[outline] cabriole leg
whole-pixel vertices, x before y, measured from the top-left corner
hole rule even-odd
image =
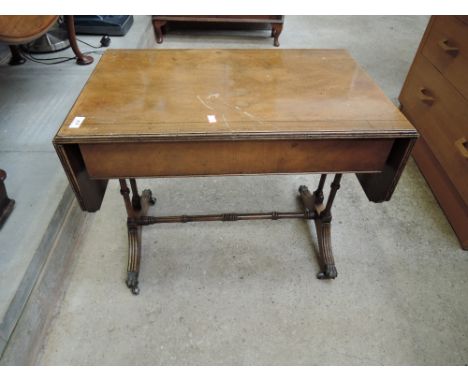
[[[274,39],[274,45],[275,47],[279,47],[280,46],[279,41],[279,37],[281,33],[283,28],[283,24],[281,23],[273,23],[272,26],[272,36]]]
[[[158,20],[153,20],[153,24],[156,40],[157,43],[160,44],[163,42],[163,33],[162,28],[166,23],[166,21]]]

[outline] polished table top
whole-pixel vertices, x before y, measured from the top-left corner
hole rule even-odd
[[[302,49],[280,50],[108,50],[101,59],[57,135],[56,142],[76,142],[115,141],[137,139],[157,140],[176,139],[224,140],[257,138],[337,138],[344,137],[381,138],[418,136],[414,128],[345,50],[308,50]],[[75,117],[85,117],[79,128],[69,128]]]
[[[418,135],[414,128],[345,50],[284,49],[280,50],[107,50],[101,59],[54,139],[56,149],[82,208],[90,212],[99,209],[104,195],[108,179],[168,176],[304,173],[356,173],[368,199],[378,203],[390,199]]]

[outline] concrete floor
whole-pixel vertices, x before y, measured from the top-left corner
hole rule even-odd
[[[339,365],[380,364],[458,365],[468,363],[467,253],[461,250],[448,223],[414,163],[410,162],[391,201],[383,204],[369,204],[353,174],[345,176],[334,207],[333,244],[339,275],[335,281],[317,281],[316,238],[311,225],[301,221],[281,221],[158,225],[144,229],[141,292],[138,297],[132,296],[124,284],[127,244],[124,209],[116,182],[111,182],[100,212],[87,215],[85,228],[75,252],[70,274],[38,353],[32,363],[45,365],[122,364],[272,364]],[[396,99],[427,22],[427,17],[292,17],[288,17],[280,40],[282,48],[347,48],[392,100]],[[288,210],[297,207],[295,197],[299,184],[314,186],[319,178],[315,175],[142,180],[142,186],[151,188],[159,199],[155,208],[158,214],[262,210]],[[224,33],[198,32],[192,36],[172,32],[158,48],[201,48],[220,47],[273,48],[265,31]],[[4,363],[15,363],[15,355],[7,353]]]
[[[88,66],[78,66],[72,61],[56,65],[42,65],[28,61],[22,66],[8,66],[9,52],[5,45],[0,45],[0,167],[7,172],[8,177],[5,183],[10,197],[16,200],[15,209],[0,231],[0,267],[1,271],[0,284],[0,356],[19,315],[27,297],[24,293],[18,297],[18,291],[30,287],[31,279],[37,276],[40,269],[30,269],[39,255],[38,249],[43,241],[48,226],[68,185],[68,182],[51,142],[53,137],[60,126],[99,59],[101,54],[93,54],[95,62]],[[147,48],[153,43],[152,29],[149,17],[140,16],[136,18],[133,27],[124,38],[114,37],[111,44],[113,48]],[[99,41],[99,36],[79,36],[79,38],[96,46]],[[70,49],[55,54],[55,56],[74,56]],[[80,43],[83,51],[93,50]]]

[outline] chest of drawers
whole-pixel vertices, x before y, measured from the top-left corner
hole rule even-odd
[[[421,135],[413,152],[413,156],[452,226],[464,250],[468,249],[468,80],[468,16],[432,16],[407,77],[399,98],[402,111],[419,131]]]

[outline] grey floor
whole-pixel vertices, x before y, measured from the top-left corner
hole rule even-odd
[[[8,66],[9,53],[7,47],[3,44],[0,48],[0,167],[7,172],[6,186],[10,197],[16,200],[14,211],[0,231],[0,267],[1,271],[0,286],[0,353],[8,339],[10,329],[18,315],[22,305],[14,296],[29,276],[28,270],[54,213],[68,184],[66,177],[51,143],[52,139],[77,97],[99,59],[100,55],[94,53],[95,63],[88,66],[78,66],[72,61],[58,65],[44,65],[28,62],[21,66]],[[124,38],[113,38],[112,47],[119,48],[149,47],[153,42],[152,29],[148,17],[139,16],[135,20],[135,24]],[[78,36],[83,40],[95,45],[99,43],[99,37]],[[56,56],[73,56],[71,49],[54,54]],[[82,44],[82,51],[94,50]]]
[[[467,253],[461,250],[451,229],[415,164],[411,160],[390,203],[369,204],[354,175],[346,175],[334,208],[333,245],[340,276],[334,281],[317,281],[316,238],[312,226],[301,221],[178,224],[144,228],[144,238],[140,296],[133,297],[124,285],[127,243],[124,210],[116,182],[111,182],[100,212],[87,215],[86,226],[77,246],[69,278],[33,363],[45,365],[70,364],[326,364],[468,364]],[[52,191],[66,189],[65,178],[49,142],[92,69],[63,64],[58,74],[34,65],[33,77],[22,67],[19,73],[12,68],[0,67],[1,85],[13,90],[0,94],[8,119],[2,111],[0,164],[10,173],[10,193],[29,201],[28,206],[20,206],[0,234],[0,239],[22,236],[19,246],[34,248],[33,240],[40,240],[38,223],[52,214],[57,201]],[[424,17],[289,17],[280,40],[282,48],[346,48],[395,102],[428,20]],[[159,214],[286,209],[295,208],[297,187],[304,183],[312,187],[318,180],[316,175],[142,180],[142,186],[151,188],[159,198],[155,209]],[[137,32],[150,34],[148,18],[141,17],[133,34],[120,40],[120,46],[167,48],[273,48],[267,32],[198,32],[190,36],[177,31],[166,36],[163,46],[137,36]],[[29,259],[13,260],[15,254],[5,250],[1,258],[10,281],[0,280],[4,289],[21,277],[16,273]],[[26,214],[31,214],[33,221],[24,224]],[[16,244],[16,253],[28,253]],[[37,180],[29,180],[31,174],[37,174]],[[52,74],[62,80],[55,83]]]

